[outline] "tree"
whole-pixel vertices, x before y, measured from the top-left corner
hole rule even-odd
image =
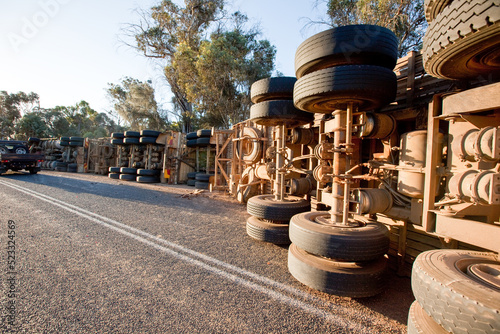
[[[42,138],[47,136],[48,128],[40,111],[33,111],[25,114],[18,122],[15,127],[16,135],[16,139],[26,140],[30,137],[35,137]]]
[[[39,104],[39,96],[35,93],[32,92],[28,94],[21,92],[8,94],[6,91],[0,91],[0,138],[8,138],[14,136],[16,122],[20,119],[22,115],[32,111],[35,106]]]
[[[317,0],[317,2],[327,2],[327,9],[328,21],[318,23],[325,23],[333,27],[354,24],[374,24],[386,27],[393,31],[400,41],[398,51],[400,56],[404,56],[408,52],[412,50],[420,50],[427,25],[424,12],[423,1],[403,0]]]
[[[134,47],[140,51],[147,57],[161,59],[166,61],[164,74],[174,96],[176,109],[180,110],[180,117],[186,131],[191,131],[193,114],[192,105],[188,100],[185,92],[178,82],[178,73],[171,65],[178,47],[183,44],[196,51],[199,46],[202,35],[212,22],[219,20],[223,14],[223,0],[185,0],[185,7],[180,7],[170,0],[162,0],[160,4],[151,8],[150,13],[142,12],[142,19],[140,23],[129,25],[127,33],[135,38],[135,43]]]
[[[65,114],[61,110],[67,107],[58,106],[52,109],[43,109],[42,116],[47,127],[47,136],[53,138],[64,136],[66,136],[69,132],[70,125],[69,121],[65,118]]]
[[[183,45],[176,52],[172,66],[178,72],[178,82],[186,93],[187,99],[192,102],[203,118],[205,126],[212,126],[228,128],[233,124],[248,119],[251,104],[249,94],[251,84],[261,78],[270,76],[274,66],[275,50],[267,40],[257,40],[258,32],[255,28],[245,32],[242,26],[247,20],[246,16],[236,12],[233,17],[236,25],[231,31],[218,30],[211,35],[210,40],[203,40],[197,51]]]
[[[249,101],[248,96],[249,87],[252,82],[265,76],[270,76],[273,66],[275,51],[268,41],[257,41],[258,33],[256,29],[244,30],[243,26],[248,19],[239,12],[226,18],[223,0],[184,0],[185,7],[181,7],[168,0],[163,0],[160,5],[152,8],[151,13],[143,13],[143,21],[138,25],[131,25],[129,32],[135,36],[136,46],[147,57],[164,59],[166,63],[164,74],[174,96],[175,102],[174,111],[180,111],[180,119],[184,126],[184,131],[192,131],[197,117],[202,116],[206,126],[227,126],[248,116]],[[232,23],[234,27],[225,27],[225,22]]]
[[[167,122],[165,118],[160,115],[154,95],[154,90],[149,82],[142,82],[138,80],[126,77],[128,78],[123,79],[121,84],[109,84],[108,93],[115,102],[114,106],[119,115],[126,121],[132,130],[152,129],[157,130],[163,130]]]

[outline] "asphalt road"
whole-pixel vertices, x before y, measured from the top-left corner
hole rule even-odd
[[[248,216],[244,206],[222,195],[212,194],[182,197],[194,189],[186,186],[147,185],[113,180],[97,175],[42,172],[37,175],[20,173],[0,176],[0,214],[1,332],[52,333],[406,333],[407,312],[413,299],[409,278],[401,278],[391,274],[387,290],[379,296],[363,299],[340,298],[309,289],[295,280],[287,271],[287,248],[255,241],[246,235],[245,223]]]

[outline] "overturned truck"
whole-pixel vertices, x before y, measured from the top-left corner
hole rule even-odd
[[[247,222],[247,232],[252,238],[273,243],[290,243],[288,264],[291,274],[299,281],[312,288],[341,296],[368,297],[381,292],[387,282],[385,272],[390,265],[402,275],[412,275],[412,286],[416,299],[410,310],[409,331],[413,333],[436,332],[464,333],[469,332],[500,333],[500,172],[500,91],[498,59],[500,52],[500,4],[494,1],[433,1],[426,6],[429,28],[425,40],[423,54],[413,52],[397,60],[397,38],[388,30],[377,26],[360,25],[335,28],[310,37],[299,46],[295,58],[296,78],[269,78],[254,83],[251,94],[253,103],[249,122],[237,126],[236,150],[246,159],[231,190],[242,200],[248,200],[247,209],[252,216]]]

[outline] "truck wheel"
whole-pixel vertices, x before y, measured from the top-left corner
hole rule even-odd
[[[262,142],[258,139],[262,137],[262,133],[259,129],[252,127],[245,127],[242,134],[240,134],[240,138],[244,138],[241,144],[241,154],[237,149],[236,156],[247,164],[252,164],[258,162],[262,156]]]
[[[136,168],[122,167],[120,169],[120,173],[125,174],[135,175],[137,174],[137,170]]]
[[[16,146],[13,148],[13,152],[16,154],[27,154],[29,152],[29,148],[28,148],[25,146]]]
[[[146,169],[137,169],[137,175],[142,176],[150,176],[159,177],[159,176],[161,172],[160,170]]]
[[[143,136],[145,137],[140,137],[139,142],[142,144],[155,144],[157,138],[155,137]]]
[[[461,1],[454,1],[442,10],[430,24],[423,41],[423,59],[426,72],[435,77],[449,79],[463,79],[476,77],[480,75],[487,75],[500,72],[500,0],[463,0]]]
[[[299,197],[289,196],[283,201],[276,201],[274,195],[258,195],[250,198],[247,203],[247,211],[249,214],[258,218],[274,221],[289,221],[296,214],[310,210],[310,203],[307,201]]]
[[[255,171],[253,167],[249,165],[243,172],[239,181],[237,189],[237,200],[241,203],[246,203],[249,199],[258,194],[259,190],[259,185],[257,184],[245,186],[245,185],[253,182],[257,179],[255,175]]]
[[[293,277],[302,283],[314,289],[339,296],[344,296],[356,298],[370,297],[378,294],[383,291],[386,281],[386,276],[387,258],[381,257],[375,261],[365,262],[351,262],[337,261],[323,257],[313,255],[299,248],[293,242],[290,246],[288,254],[288,268]]]
[[[140,136],[143,137],[154,137],[156,139],[161,133],[161,132],[153,130],[143,130],[140,132]]]
[[[139,138],[135,137],[125,137],[123,140],[123,144],[128,145],[134,145],[139,144]]]
[[[140,132],[136,131],[125,131],[124,133],[124,137],[135,138],[139,138],[140,136]]]
[[[297,80],[295,77],[274,77],[272,78],[267,78],[259,80],[255,82],[251,85],[251,99],[252,103],[258,103],[270,100],[293,100],[293,89],[294,85]]]
[[[348,25],[327,30],[319,33],[305,40],[297,49],[295,57],[295,64],[296,76],[298,79],[312,72],[335,66],[350,65],[370,65],[381,66],[386,68],[392,70],[396,64],[398,56],[398,40],[392,31],[386,28],[374,25]]]
[[[417,301],[412,303],[409,312],[408,319],[407,334],[426,334],[430,333],[437,334],[449,334],[449,332],[447,331],[431,318],[422,308]]]
[[[110,179],[119,179],[120,174],[118,173],[109,173],[108,176]]]
[[[198,137],[197,132],[189,132],[191,133],[187,133],[186,136],[186,140],[190,140],[197,139]]]
[[[461,250],[432,250],[420,254],[416,259],[413,265],[411,281],[412,289],[417,301],[428,314],[447,331],[455,333],[500,333],[500,262],[496,254]]]
[[[30,170],[29,168],[29,173],[32,174],[37,174],[38,170],[37,170],[33,168],[31,168]]]
[[[159,183],[160,181],[160,177],[158,176],[137,176],[136,181],[140,183]]]
[[[396,97],[397,83],[397,79],[395,73],[391,70],[383,67],[366,65],[353,65],[351,66],[341,66],[333,67],[317,71],[307,75],[298,80],[294,89],[294,103],[297,108],[314,113],[330,113],[337,109],[346,110],[348,102],[353,102],[357,104],[360,110],[371,110],[376,109],[393,101]]]
[[[212,130],[210,129],[201,129],[197,131],[197,137],[200,138],[205,138],[203,137],[210,138],[212,135]]]
[[[258,218],[252,216],[247,219],[246,228],[247,234],[254,239],[275,244],[290,244],[290,240],[288,236],[289,224],[272,223],[264,221]]]
[[[6,154],[8,153],[8,149],[4,146],[0,146],[0,154]]]
[[[260,125],[273,126],[284,124],[288,125],[289,127],[293,127],[306,124],[312,122],[314,118],[314,115],[295,108],[293,101],[289,100],[274,100],[270,101],[265,101],[251,106],[250,113],[250,120]]]
[[[119,177],[120,180],[127,181],[136,181],[137,176],[133,174],[120,174]]]
[[[361,223],[356,227],[345,227],[322,224],[321,219],[329,220],[331,215],[327,212],[314,211],[312,212],[304,212],[293,216],[290,222],[290,240],[299,247],[312,254],[345,261],[370,261],[384,255],[389,250],[389,231],[383,224],[376,222],[372,222],[365,224]]]
[[[431,23],[436,17],[439,13],[441,13],[444,8],[445,7],[450,4],[453,0],[424,0],[424,4],[425,16],[428,23]]]

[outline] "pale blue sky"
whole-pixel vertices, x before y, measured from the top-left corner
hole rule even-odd
[[[20,91],[35,92],[40,95],[41,107],[48,108],[58,105],[72,105],[84,99],[99,112],[113,109],[105,91],[108,83],[119,83],[121,78],[128,76],[144,81],[151,79],[163,108],[169,109],[170,94],[162,75],[161,64],[154,63],[119,41],[121,30],[126,23],[138,22],[139,18],[134,9],[139,8],[148,9],[160,0],[24,0],[20,1],[0,0],[0,89],[12,93]],[[285,75],[294,76],[294,53],[299,44],[309,36],[326,28],[319,26],[304,30],[305,18],[316,19],[324,15],[324,7],[314,8],[315,0],[227,0],[233,6],[226,8],[232,12],[239,10],[247,15],[252,23],[259,23],[264,37],[277,47],[276,69]]]

